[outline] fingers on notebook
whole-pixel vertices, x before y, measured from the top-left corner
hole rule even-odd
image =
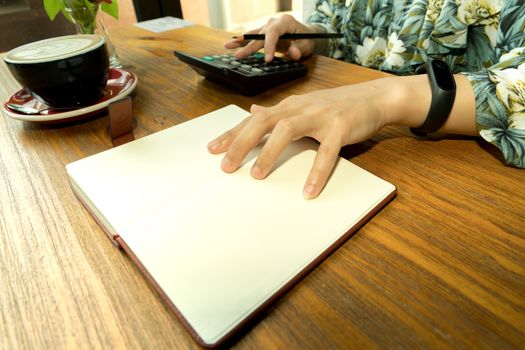
[[[238,169],[248,153],[258,145],[261,140],[273,127],[273,116],[265,110],[261,110],[260,112],[254,114],[246,120],[246,123],[231,142],[227,152],[221,164],[222,170],[226,172],[232,172]]]
[[[303,191],[303,196],[307,199],[312,199],[317,197],[323,189],[327,182],[329,177],[335,166],[337,161],[340,148],[340,145],[335,142],[328,141],[324,143],[321,143],[315,158],[314,163],[306,181]]]
[[[250,118],[245,118],[243,121],[233,128],[227,131],[215,139],[208,143],[207,147],[209,152],[214,154],[226,152],[230,146],[233,141],[245,126],[249,119]]]
[[[251,170],[251,175],[258,179],[263,179],[270,173],[278,158],[288,145],[295,140],[307,134],[306,123],[301,123],[298,117],[290,117],[288,118],[278,120],[275,125],[270,135],[262,148],[254,165]]]
[[[256,147],[265,135],[270,134],[251,169],[251,175],[257,179],[263,179],[270,173],[280,155],[290,143],[306,135],[311,134],[311,125],[303,121],[300,116],[281,119],[282,111],[278,108],[266,108],[252,104],[251,111],[252,115],[236,126],[213,141],[208,146],[211,153],[227,152],[221,163],[222,170],[229,173],[236,171],[240,166],[250,151]],[[325,186],[338,158],[340,147],[337,137],[327,137],[320,145],[309,175],[303,189],[303,194],[306,199],[312,199],[317,197]]]

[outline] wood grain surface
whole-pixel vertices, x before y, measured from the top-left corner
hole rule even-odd
[[[351,349],[398,348],[514,349],[525,347],[525,171],[505,166],[497,149],[478,138],[439,135],[417,140],[405,128],[389,127],[368,141],[343,148],[342,156],[398,186],[398,196],[279,302],[231,347],[241,349]],[[104,114],[87,121],[54,125],[23,122],[0,115],[0,349],[97,349],[101,348],[190,349],[198,347],[125,254],[110,243],[99,226],[76,199],[66,178],[65,164],[112,147],[108,132],[108,120]],[[283,85],[255,97],[245,97],[204,79],[173,57],[173,48],[197,55],[223,52],[222,44],[231,34],[199,26],[156,34],[131,26],[112,31],[112,38],[125,68],[137,74],[139,82],[133,98],[136,139],[232,103],[247,109],[253,103],[269,106],[290,95],[378,78],[386,74],[322,57],[308,58],[309,76]],[[0,62],[0,102],[20,88]]]

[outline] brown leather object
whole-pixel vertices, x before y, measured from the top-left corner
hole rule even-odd
[[[121,100],[112,103],[108,106],[109,122],[109,133],[114,147],[121,145],[134,140],[133,128],[132,100],[129,96]]]

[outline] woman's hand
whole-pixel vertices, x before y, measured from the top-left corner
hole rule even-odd
[[[209,143],[208,150],[212,153],[226,153],[221,164],[223,171],[230,173],[238,169],[249,152],[258,145],[265,135],[270,134],[251,170],[251,175],[257,179],[263,179],[270,173],[278,157],[288,144],[303,137],[312,137],[320,143],[317,154],[303,190],[304,197],[308,199],[317,197],[324,187],[336,162],[341,147],[368,139],[386,125],[421,126],[427,116],[431,100],[431,91],[426,74],[401,77],[391,77],[374,80],[363,83],[316,91],[302,95],[292,96],[271,107],[251,106],[252,115],[233,128]],[[439,131],[467,135],[477,135],[475,99],[471,84],[465,76],[456,74],[455,78],[457,87],[456,100],[448,119]]]
[[[284,15],[277,19],[270,19],[267,24],[262,27],[247,32],[247,34],[265,34],[265,41],[259,40],[245,41],[241,35],[236,39],[226,43],[225,47],[229,49],[234,49],[243,47],[234,54],[238,58],[245,57],[259,50],[264,47],[265,57],[265,62],[270,62],[273,58],[277,50],[286,53],[292,60],[297,60],[312,53],[314,48],[314,41],[310,39],[296,40],[279,40],[280,36],[286,33],[307,33],[322,32],[321,28],[313,25],[306,25],[299,22],[293,17],[289,15]]]
[[[278,104],[271,107],[251,106],[252,115],[230,130],[208,144],[208,148],[211,153],[227,152],[221,164],[222,170],[230,174],[239,168],[247,154],[256,147],[265,135],[270,134],[259,154],[251,170],[251,175],[257,179],[263,179],[270,173],[278,157],[288,144],[303,137],[312,137],[320,143],[317,155],[304,187],[303,196],[308,199],[317,197],[325,185],[336,162],[341,147],[368,139],[386,125],[391,123],[389,111],[390,96],[395,97],[396,93],[388,92],[390,78],[318,91],[302,95],[288,97]]]

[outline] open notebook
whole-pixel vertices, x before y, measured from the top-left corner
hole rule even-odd
[[[206,148],[207,142],[234,125],[250,114],[238,107],[231,105],[206,115],[67,165],[67,171],[74,191],[112,239],[126,251],[198,342],[207,347],[223,343],[290,289],[391,199],[397,191],[393,185],[343,159],[339,161],[324,191],[316,200],[303,200],[302,189],[315,155],[316,143],[309,140],[300,140],[289,146],[272,173],[264,180],[255,180],[248,173],[258,151],[252,152],[243,167],[231,175],[220,171],[221,155],[210,155]]]

